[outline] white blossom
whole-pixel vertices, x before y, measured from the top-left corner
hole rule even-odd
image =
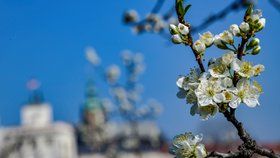
[[[85,51],[86,58],[89,62],[95,66],[99,65],[101,62],[100,58],[99,57],[94,48],[90,47],[89,47],[87,48],[86,49],[86,53]]]
[[[255,9],[251,15],[250,14],[250,19],[254,22],[258,20],[262,17],[262,11],[258,9],[256,9],[256,11]]]
[[[221,49],[227,49],[227,47],[225,43],[223,43],[221,37],[219,35],[215,35],[214,40],[214,45]]]
[[[112,65],[108,67],[106,71],[106,76],[108,81],[112,83],[113,83],[117,80],[118,80],[119,77],[121,72],[119,67],[116,65]]]
[[[190,72],[190,74],[186,76],[182,76],[178,78],[176,83],[179,88],[186,90],[194,89],[197,88],[197,87],[199,83],[198,83],[200,79],[200,73],[199,69],[191,69]]]
[[[237,24],[232,24],[229,29],[229,30],[234,36],[238,36],[240,34],[240,30]]]
[[[187,35],[189,32],[189,28],[183,24],[181,23],[178,24],[178,29],[181,34],[183,35]]]
[[[203,158],[207,156],[207,152],[204,145],[200,143],[202,140],[202,135],[197,135],[195,136],[191,133],[184,133],[186,134],[181,134],[174,137],[172,142],[172,146],[170,148],[170,153],[176,156],[176,158],[186,158],[190,157],[197,158]]]
[[[176,84],[178,87],[183,89],[187,90],[187,87],[185,87],[185,83],[184,85],[186,77],[182,76],[183,77],[178,78]]]
[[[217,60],[213,65],[212,63],[209,67],[209,70],[208,70],[212,77],[218,78],[225,77],[229,76],[230,75],[229,71],[227,67],[228,66],[224,64],[220,61],[222,60]]]
[[[254,75],[254,71],[253,67],[251,63],[246,61],[240,61],[240,60],[236,58],[232,63],[232,66],[233,70],[237,72],[240,76],[248,78],[252,77]]]
[[[226,30],[227,31],[223,31],[225,32],[219,34],[220,39],[225,43],[228,44],[233,44],[234,40],[233,41],[233,36],[230,32]]]
[[[221,103],[223,100],[220,94],[222,90],[222,87],[220,86],[221,82],[221,80],[217,79],[209,78],[211,79],[201,81],[201,82],[198,87],[195,91],[196,97],[197,95],[198,105],[201,106],[216,105],[216,103]]]
[[[224,65],[228,66],[232,63],[236,56],[236,55],[233,51],[229,51],[229,52],[225,54],[222,56],[222,60],[223,64],[226,64]]]
[[[258,22],[259,28],[258,29],[260,30],[264,28],[266,23],[266,19],[265,18],[261,18]]]
[[[255,77],[256,76],[257,76],[261,74],[261,71],[262,73],[265,69],[264,65],[258,64],[259,65],[255,65],[253,68]]]
[[[192,46],[194,50],[198,53],[203,53],[205,51],[206,47],[206,45],[200,40],[198,40],[194,42],[193,46]]]
[[[244,22],[243,22],[239,25],[241,26],[239,26],[241,31],[247,33],[250,29],[250,27],[248,23]]]
[[[178,31],[178,30],[177,26],[173,24],[170,24],[169,27],[170,32],[172,35],[180,33]]]
[[[200,41],[201,41],[208,47],[212,45],[214,40],[213,34],[209,31],[207,32],[206,32],[201,35],[199,33],[200,39],[199,37]]]
[[[183,41],[179,34],[174,34],[176,35],[172,35],[171,39],[172,37],[172,42],[176,44],[179,44],[183,42]]]
[[[211,105],[203,106],[193,105],[191,109],[191,113],[192,115],[197,114],[199,115],[202,120],[207,120],[211,117],[215,116],[215,115],[218,111],[219,109],[217,105]]]
[[[259,103],[258,99],[261,92],[259,84],[258,86],[254,86],[258,84],[255,84],[251,85],[249,80],[245,78],[243,78],[238,81],[236,88],[232,88],[231,91],[231,92],[235,94],[232,100],[230,101],[229,106],[233,108],[237,108],[238,106],[241,102],[245,103],[248,107],[254,107],[258,105],[259,105]]]

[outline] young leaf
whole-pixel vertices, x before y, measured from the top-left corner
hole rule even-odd
[[[184,0],[181,0],[177,1],[177,3],[179,15],[183,17],[184,15],[183,1]]]
[[[191,5],[190,4],[186,6],[184,10],[184,16],[186,14],[189,9],[190,9]]]

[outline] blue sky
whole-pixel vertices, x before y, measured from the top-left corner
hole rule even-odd
[[[29,94],[25,86],[27,81],[33,77],[38,78],[43,84],[42,88],[47,99],[53,106],[55,120],[61,120],[73,123],[79,121],[79,113],[84,97],[84,90],[86,79],[94,75],[84,57],[84,48],[91,45],[97,50],[103,61],[104,66],[114,63],[120,64],[119,54],[122,50],[129,49],[135,52],[144,53],[147,70],[140,80],[145,87],[144,98],[154,97],[163,104],[164,110],[158,120],[159,125],[169,137],[184,131],[194,131],[202,124],[197,116],[193,117],[188,114],[190,105],[185,105],[184,101],[176,98],[177,89],[175,82],[178,75],[187,73],[190,67],[195,65],[192,53],[184,47],[171,45],[164,39],[156,35],[146,34],[139,36],[133,35],[128,27],[123,25],[121,21],[122,14],[125,10],[133,8],[139,11],[143,18],[153,6],[153,1],[146,0],[138,1],[134,0],[100,1],[85,0],[81,1],[73,0],[0,0],[0,106],[0,114],[2,125],[14,125],[19,124],[20,116],[20,109],[26,101]],[[253,135],[258,139],[266,141],[280,141],[280,114],[280,102],[279,98],[280,78],[278,67],[279,51],[279,13],[265,1],[260,1],[257,7],[262,9],[267,20],[266,29],[257,35],[261,39],[262,53],[256,57],[247,57],[255,63],[263,63],[266,67],[266,71],[258,79],[264,87],[264,93],[261,97],[261,106],[253,109],[243,106],[238,109],[237,115]],[[212,0],[198,1],[190,0],[193,5],[189,13],[188,17],[193,24],[198,24],[207,16],[221,9],[232,1],[216,0],[215,4]],[[216,34],[228,28],[230,24],[235,23],[239,24],[242,19],[243,12],[233,12],[224,20],[216,23],[207,29]],[[100,96],[107,96],[107,90],[101,80],[97,80]],[[207,53],[208,57],[220,55],[224,53],[216,49],[210,49]],[[168,8],[172,3],[168,3],[164,8]],[[218,116],[214,119],[225,119]]]

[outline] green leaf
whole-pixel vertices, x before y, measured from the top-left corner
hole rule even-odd
[[[245,13],[245,16],[250,16],[252,14],[253,10],[253,4],[250,4],[247,9]]]
[[[180,15],[180,16],[184,16],[184,11],[183,4],[183,0],[179,0],[178,2],[177,0],[178,11]]]
[[[189,4],[185,7],[184,12],[184,16],[190,8],[192,6]]]

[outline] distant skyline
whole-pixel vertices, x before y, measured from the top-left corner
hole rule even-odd
[[[177,88],[175,83],[178,75],[187,73],[189,68],[195,66],[193,55],[190,50],[182,46],[175,46],[168,43],[168,41],[157,35],[152,34],[134,35],[129,27],[122,24],[122,13],[128,9],[135,9],[139,11],[141,18],[145,16],[154,5],[154,1],[145,0],[96,1],[86,0],[82,1],[68,0],[0,0],[0,107],[0,116],[2,125],[7,126],[20,124],[20,108],[27,102],[29,93],[26,87],[27,81],[35,77],[42,83],[41,88],[47,101],[53,106],[54,114],[54,119],[77,124],[84,99],[85,86],[88,78],[94,78],[100,97],[108,97],[108,88],[93,70],[85,58],[84,51],[87,46],[94,47],[102,59],[103,67],[112,64],[121,64],[120,52],[128,49],[134,52],[140,52],[144,54],[146,66],[146,72],[139,78],[144,87],[143,99],[154,98],[164,105],[164,110],[157,121],[159,125],[170,138],[176,134],[188,131],[195,131],[202,124],[198,116],[189,116],[189,110],[190,106],[176,97]],[[280,107],[279,92],[280,88],[279,61],[280,55],[278,51],[279,44],[280,26],[279,20],[280,16],[279,12],[266,1],[259,1],[257,7],[263,10],[263,14],[267,21],[266,28],[256,36],[261,39],[262,53],[256,57],[247,57],[255,63],[260,63],[266,65],[266,70],[258,79],[264,88],[264,93],[260,99],[261,106],[253,109],[243,106],[237,110],[237,116],[257,139],[265,141],[280,141],[280,114]],[[192,6],[187,17],[196,26],[211,13],[215,13],[233,1],[216,0],[215,4],[212,0],[206,0],[202,1],[190,0]],[[241,23],[244,11],[232,13],[225,19],[212,25],[202,32],[209,30],[215,34],[219,33],[234,23]],[[206,54],[207,59],[214,56],[220,56],[222,52],[216,49],[210,49]],[[225,120],[222,116],[217,116],[213,119]],[[171,1],[163,7],[167,8],[172,5]]]

